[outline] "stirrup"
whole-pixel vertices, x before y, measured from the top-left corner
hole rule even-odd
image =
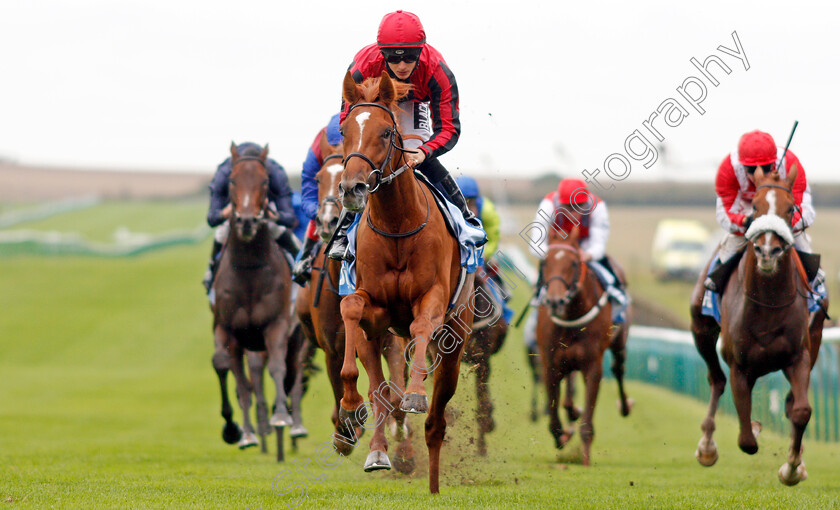
[[[292,280],[299,285],[303,286],[311,279],[312,265],[311,266],[312,256],[306,256],[294,264],[292,272]]]
[[[328,258],[335,260],[343,260],[347,257],[348,243],[346,235],[337,234],[335,238],[328,254]]]
[[[706,289],[713,292],[718,292],[717,286],[711,278],[707,276],[705,280],[703,285],[705,289]]]

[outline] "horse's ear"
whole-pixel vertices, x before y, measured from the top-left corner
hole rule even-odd
[[[232,158],[235,159],[239,158],[239,155],[237,147],[234,141],[232,141],[231,144],[230,149]]]
[[[757,186],[759,182],[765,178],[765,175],[761,167],[762,166],[757,166],[754,172],[754,179]]]
[[[268,142],[264,147],[259,156],[259,159],[264,162],[265,162],[269,151],[269,147]]]
[[[343,83],[343,95],[344,99],[347,104],[354,104],[358,101],[359,97],[358,88],[356,83],[353,79],[350,71],[347,71]]]
[[[383,71],[381,75],[380,84],[379,97],[382,103],[386,105],[392,104],[396,99],[396,89],[394,84],[387,72]]]
[[[793,189],[793,186],[798,174],[798,165],[795,163],[793,163],[790,170],[785,178],[785,182],[788,188]]]
[[[579,224],[577,224],[573,226],[573,227],[567,238],[567,242],[568,241],[571,243],[578,243],[580,234],[580,228]]]

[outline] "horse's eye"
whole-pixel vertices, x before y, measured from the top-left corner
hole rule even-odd
[[[392,134],[392,130],[390,129],[385,129],[383,132],[382,137],[385,138],[390,138]]]
[[[787,214],[789,215],[793,215],[796,209],[795,210],[795,205],[794,207],[793,205],[789,207]]]
[[[236,185],[236,181],[233,179],[229,179],[231,180],[229,182],[231,186],[235,186]]]
[[[339,133],[343,138],[344,136],[344,131],[342,127],[340,130],[339,128]]]
[[[262,187],[267,187],[269,183],[269,181],[270,180],[266,179],[262,182]]]

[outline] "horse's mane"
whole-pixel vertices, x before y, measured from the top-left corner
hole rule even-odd
[[[381,77],[372,77],[364,80],[358,87],[362,102],[379,102],[381,97],[379,97]],[[394,101],[390,104],[383,105],[393,111],[396,106],[396,103],[406,97],[412,89],[412,85],[395,80],[392,80],[396,93]]]

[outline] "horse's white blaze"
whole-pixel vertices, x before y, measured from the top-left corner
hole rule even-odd
[[[356,120],[359,125],[360,129],[359,138],[359,144],[357,150],[361,149],[362,142],[362,138],[364,127],[366,122],[370,116],[370,112],[363,112],[356,115]]]
[[[330,175],[330,183],[329,190],[331,191],[337,189],[337,180],[341,171],[343,170],[343,165],[336,163],[337,164],[332,164],[325,168]],[[334,202],[329,202],[324,210],[325,214],[332,214],[337,207]]]
[[[555,255],[555,260],[557,260],[561,259],[564,255],[565,252],[561,251],[558,251]]]
[[[243,205],[244,208],[247,208],[249,205],[251,197],[250,194],[246,194],[244,198]]]
[[[772,235],[770,232],[766,232],[764,242],[765,240],[765,246],[763,246],[769,250],[771,241],[772,239]]]
[[[771,189],[766,195],[766,199],[768,203],[769,208],[768,209],[768,214],[776,216],[776,191]]]

